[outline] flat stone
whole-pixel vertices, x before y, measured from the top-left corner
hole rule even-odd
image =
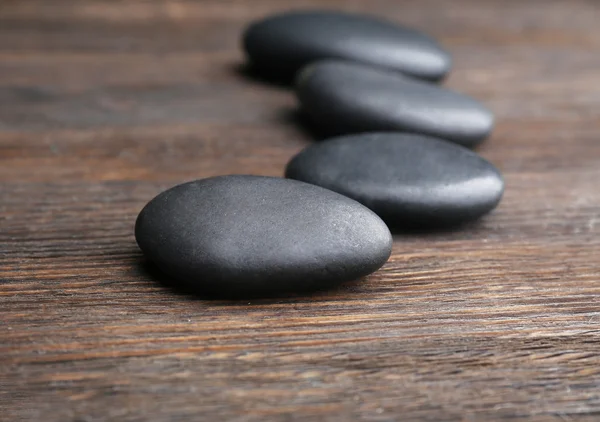
[[[370,16],[328,11],[295,11],[272,16],[252,24],[245,32],[243,38],[244,47],[252,65],[268,75],[277,76],[281,78],[292,77],[296,72],[309,63],[323,59],[339,59],[359,62],[369,65],[402,72],[411,76],[433,81],[443,79],[451,67],[451,59],[448,53],[432,38],[420,32]]]
[[[200,180],[176,186],[160,194],[146,205],[137,218],[135,232],[137,242],[145,255],[165,273],[193,290],[232,297],[322,289],[340,283],[361,278],[379,269],[390,257],[392,240],[388,228],[380,218],[367,208],[355,201],[331,191],[298,181],[279,178],[231,175]]]
[[[474,220],[489,212],[497,206],[503,194],[504,184],[502,176],[493,165],[469,149],[441,140],[419,135],[392,133],[373,133],[339,137],[310,146],[293,158],[287,166],[286,177],[311,183],[340,193],[356,200],[373,210],[393,228],[430,228],[460,224]]]
[[[469,97],[444,88],[397,74],[372,68],[362,65],[338,61],[322,61],[309,66],[301,72],[297,81],[296,91],[303,111],[324,134],[333,135],[381,131],[397,131],[415,133],[438,137],[471,147],[479,143],[487,137],[493,128],[494,120],[492,113],[482,105]]]

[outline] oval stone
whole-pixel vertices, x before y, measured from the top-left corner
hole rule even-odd
[[[135,229],[136,240],[142,250],[162,271],[193,290],[228,296],[238,296],[314,290],[363,277],[379,269],[390,257],[392,240],[389,230],[383,221],[370,210],[353,200],[328,190],[302,182],[279,178],[238,175],[231,175],[200,180],[176,186],[160,194],[146,205],[137,218]]]
[[[295,11],[272,16],[250,25],[243,35],[244,47],[252,65],[264,73],[281,77],[291,77],[304,66],[312,62],[323,59],[340,59],[359,62],[372,66],[382,67],[427,80],[436,81],[442,79],[451,69],[451,59],[448,53],[432,38],[418,31],[370,16],[328,11]]]
[[[492,113],[482,105],[471,98],[435,85],[430,84],[400,75],[352,63],[336,61],[322,61],[309,66],[301,72],[297,81],[296,92],[303,111],[317,126],[324,134],[335,135],[381,131],[397,131],[415,133],[438,137],[471,147],[476,145],[487,137],[493,128],[494,120]]]
[[[495,208],[502,196],[504,188],[503,177],[493,165],[469,149],[441,140],[418,135],[391,133],[373,133],[340,137],[310,146],[293,158],[287,167],[285,176],[327,188],[357,200],[374,211],[393,228],[426,228],[453,225],[475,220]]]

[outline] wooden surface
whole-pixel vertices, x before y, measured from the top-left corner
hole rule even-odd
[[[382,421],[415,420],[440,421],[600,421],[600,5],[596,0],[548,1],[415,0],[327,1],[92,1],[4,0],[0,5],[0,421]],[[319,6],[369,12],[420,28],[439,38],[453,54],[456,66],[446,85],[482,100],[498,115],[495,134],[479,151],[506,174],[507,192],[499,209],[476,225],[457,232],[396,236],[392,259],[381,271],[361,282],[311,297],[245,302],[219,302],[190,297],[163,286],[145,264],[133,238],[133,223],[141,207],[162,189],[193,179],[233,172],[280,176],[288,159],[312,140],[294,119],[295,99],[287,89],[250,80],[240,70],[239,33],[249,20],[291,7]]]

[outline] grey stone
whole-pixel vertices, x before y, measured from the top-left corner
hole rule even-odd
[[[472,148],[487,137],[493,128],[494,120],[492,113],[483,105],[467,96],[434,85],[397,74],[352,63],[336,61],[322,61],[309,66],[300,73],[296,86],[296,90],[302,109],[319,130],[329,135],[334,135],[380,131],[397,131],[424,134],[449,140]]]
[[[311,183],[340,193],[356,200],[373,210],[393,229],[413,228],[433,228],[455,225],[475,220],[494,209],[501,199],[504,188],[503,177],[493,165],[469,149],[445,141],[424,136],[394,133],[376,133],[345,136],[315,144],[307,148],[292,159],[286,168],[286,177]]]
[[[391,234],[382,220],[367,208],[355,201],[331,191],[302,182],[279,178],[233,175],[199,180],[174,187],[160,194],[146,205],[137,218],[135,230],[136,239],[144,254],[165,273],[187,288],[203,293],[210,293],[232,297],[315,290],[363,277],[379,269],[389,257],[392,243]]]
[[[243,44],[252,65],[268,76],[291,77],[304,66],[317,60],[333,58],[359,62],[372,66],[382,67],[424,79],[435,81],[442,79],[451,69],[451,59],[448,53],[432,38],[420,32],[371,16],[329,11],[295,11],[268,17],[249,26],[243,35]]]

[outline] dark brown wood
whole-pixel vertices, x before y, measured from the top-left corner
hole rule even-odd
[[[0,5],[0,421],[282,421],[301,420],[328,421],[467,420],[600,421],[600,6],[596,0],[549,1],[463,0],[279,1],[275,0],[221,1],[4,0]],[[189,297],[159,284],[160,276],[146,267],[133,237],[133,223],[141,207],[158,192],[179,182],[225,173],[281,175],[287,159],[310,142],[310,134],[297,125],[294,96],[284,87],[271,86],[245,77],[240,67],[244,59],[238,47],[241,29],[251,20],[279,10],[310,6],[366,11],[419,28],[439,38],[453,53],[456,67],[446,85],[486,102],[499,118],[494,135],[479,151],[506,173],[507,192],[499,209],[476,225],[451,233],[397,235],[391,260],[381,271],[361,282],[309,297],[243,302],[218,302]]]

